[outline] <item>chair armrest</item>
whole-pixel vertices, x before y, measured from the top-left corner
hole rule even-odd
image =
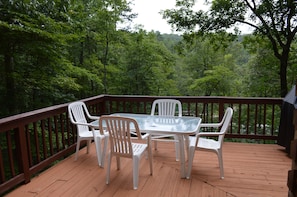
[[[91,127],[93,127],[93,125],[89,123],[84,123],[74,122],[73,124],[77,125],[81,125]]]
[[[147,133],[145,134],[140,136],[142,140],[143,139],[146,139],[151,135]]]
[[[130,133],[136,136],[131,138],[133,139],[137,139],[141,140],[146,139],[151,135],[147,133],[146,133],[142,135],[138,136],[137,133],[133,132]]]
[[[210,136],[216,136],[223,135],[223,133],[217,132],[199,132],[197,135],[197,137]]]
[[[99,120],[100,117],[98,116],[92,116],[92,115],[87,118],[94,120]]]
[[[202,123],[200,124],[200,128],[203,127],[207,127],[210,128],[208,127],[217,128],[219,127],[223,124],[220,123]]]

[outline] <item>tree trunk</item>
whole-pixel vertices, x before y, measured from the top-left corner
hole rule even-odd
[[[107,68],[106,68],[108,63],[108,59],[109,47],[109,40],[108,31],[106,34],[106,40],[104,52],[103,62],[104,68],[104,77],[103,81],[104,85],[104,93],[107,94]]]
[[[288,50],[284,49],[283,48],[283,52],[282,55],[280,59],[280,79],[281,87],[280,85],[281,89],[281,97],[285,97],[288,92],[287,75],[288,58],[289,56],[289,48]]]
[[[10,51],[10,47],[8,47],[8,51],[4,56],[5,72],[4,76],[6,85],[5,99],[6,103],[5,105],[7,109],[7,113],[11,115],[17,113],[17,108],[16,103],[17,105],[16,99],[15,84],[15,80],[13,75],[14,69],[14,62],[13,57],[9,51]]]

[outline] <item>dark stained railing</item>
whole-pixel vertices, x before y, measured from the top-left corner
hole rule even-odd
[[[75,152],[76,138],[76,129],[70,122],[68,118],[67,108],[68,104],[63,104],[0,119],[0,195],[16,187],[21,184],[30,182],[30,179],[39,172],[49,167],[59,160],[67,157]],[[131,96],[102,95],[82,100],[89,106],[90,114],[97,115],[109,114],[117,112],[143,113],[149,114],[153,100],[160,98],[174,98],[180,100],[182,104],[184,116],[198,116],[202,118],[203,122],[218,122],[224,113],[224,109],[230,106],[235,110],[230,128],[226,136],[227,140],[267,143],[275,143],[277,138],[280,119],[282,98],[243,98],[221,97],[173,97]]]

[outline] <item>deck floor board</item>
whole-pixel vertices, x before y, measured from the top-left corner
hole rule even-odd
[[[112,163],[110,185],[105,185],[107,161],[104,168],[100,168],[97,163],[94,144],[93,143],[89,154],[85,154],[85,148],[80,150],[78,160],[74,162],[74,155],[71,156],[33,178],[30,183],[20,186],[5,196],[9,197],[27,196],[31,197],[42,196],[72,196],[130,196],[190,196],[213,197],[284,197],[288,196],[287,179],[287,174],[291,167],[291,160],[285,152],[283,147],[277,145],[265,144],[252,144],[225,142],[223,148],[223,153],[225,177],[222,181],[219,177],[219,167],[217,158],[215,154],[206,152],[198,151],[195,152],[191,177],[189,180],[180,178],[180,164],[175,159],[174,144],[169,142],[158,142],[158,150],[153,150],[153,175],[150,174],[148,161],[143,157],[140,163],[139,180],[139,186],[137,190],[133,190],[131,160],[127,159],[121,159],[121,169],[116,171],[116,162],[114,157]]]

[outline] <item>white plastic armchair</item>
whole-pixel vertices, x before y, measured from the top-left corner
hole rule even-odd
[[[229,107],[225,110],[225,113],[220,123],[207,123],[201,124],[200,128],[204,127],[213,128],[217,128],[215,132],[201,132],[197,133],[195,137],[190,137],[189,148],[188,172],[188,174],[187,178],[190,178],[195,150],[200,150],[213,152],[217,154],[219,163],[220,171],[220,175],[221,179],[224,179],[223,157],[222,154],[222,146],[224,139],[225,134],[229,127],[233,114],[233,109]],[[213,138],[208,138],[208,137],[212,137]]]
[[[153,171],[152,162],[152,156],[150,144],[151,140],[149,134],[141,135],[137,122],[133,119],[124,117],[114,116],[102,116],[99,120],[100,132],[104,129],[109,133],[110,145],[110,151],[108,157],[108,164],[106,180],[106,184],[109,184],[110,180],[110,172],[112,156],[115,156],[117,161],[117,169],[120,170],[120,157],[131,158],[133,161],[133,167],[132,165],[133,173],[133,189],[138,189],[139,169],[139,162],[143,154],[147,152],[150,168],[150,174],[152,175]],[[138,140],[146,140],[146,143],[136,143],[132,142],[131,137],[131,133],[137,136]]]
[[[100,134],[99,130],[95,130],[89,122],[88,124],[88,120],[99,120],[99,116],[91,116],[84,102],[78,101],[79,102],[75,102],[68,105],[68,109],[69,117],[71,121],[71,123],[75,124],[77,128],[77,143],[76,147],[75,160],[77,160],[80,146],[80,142],[84,140],[87,140],[87,153],[89,153],[89,146],[92,140],[94,140],[95,144],[98,163],[100,167],[104,167],[104,161],[108,140],[108,134],[106,133]],[[101,144],[103,140],[104,142],[104,147],[102,151]]]
[[[182,116],[182,105],[180,101],[179,100],[171,99],[156,99],[158,100],[154,100],[151,110],[151,115],[155,115],[167,117],[177,116],[180,117]],[[156,151],[157,149],[157,141],[169,141],[167,140],[173,137],[174,138],[176,155],[176,161],[180,160],[179,159],[180,154],[179,151],[179,145],[178,141],[177,136],[173,135],[152,135],[152,139],[154,142],[154,146]]]

